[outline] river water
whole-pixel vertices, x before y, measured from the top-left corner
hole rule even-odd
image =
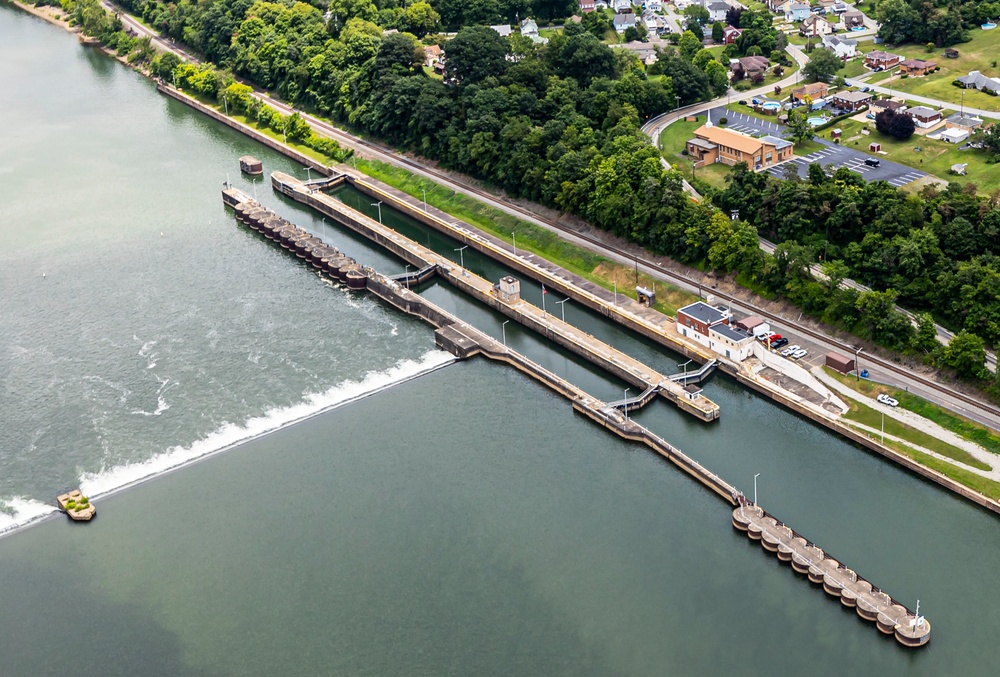
[[[917,652],[902,649],[732,530],[726,504],[644,448],[620,442],[573,414],[567,402],[507,368],[478,360],[458,364],[434,349],[432,330],[369,299],[334,286],[234,222],[218,194],[227,176],[249,193],[255,190],[235,169],[238,155],[254,153],[272,170],[304,174],[298,166],[155,92],[153,85],[55,27],[0,5],[0,455],[0,676],[43,675],[75,670],[94,675],[672,674],[995,674],[1000,597],[992,577],[1000,555],[996,518],[848,444],[718,376],[705,389],[723,408],[722,420],[706,427],[659,401],[637,416],[642,422],[750,494],[756,472],[761,504],[911,608],[917,601],[934,625],[932,644]],[[621,384],[446,288],[432,284],[422,293],[606,400],[619,396]],[[402,263],[256,185],[260,200],[384,272],[402,271]],[[572,306],[567,319],[669,373],[678,365],[671,356]],[[48,513],[55,493],[77,485],[98,498],[100,514],[90,525],[75,525],[57,517],[18,527]],[[467,257],[466,266],[494,277],[494,264]],[[386,222],[413,228],[384,209]]]

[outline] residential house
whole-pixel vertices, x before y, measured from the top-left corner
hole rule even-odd
[[[726,45],[734,44],[736,40],[742,33],[741,29],[728,25],[724,27],[723,34],[724,34],[723,43]]]
[[[822,37],[822,46],[832,51],[835,55],[844,60],[854,57],[857,53],[857,41],[843,38],[831,34]]]
[[[871,112],[877,114],[885,110],[891,110],[894,112],[901,112],[906,107],[905,103],[889,99],[879,99],[868,102],[869,108]]]
[[[674,0],[673,4],[679,12],[684,12],[682,11],[691,5],[694,4],[693,0]]]
[[[791,95],[793,102],[800,103],[804,103],[807,97],[810,103],[819,99],[825,98],[829,92],[827,83],[817,82],[793,89]]]
[[[648,10],[654,12],[660,12],[662,9],[662,4],[661,0],[648,0],[644,3],[643,7]]]
[[[835,1],[832,7],[832,12],[839,15],[849,11],[849,7],[843,2]]]
[[[971,134],[971,131],[967,129],[953,128],[947,128],[938,135],[940,139],[948,143],[961,143],[968,139]]]
[[[919,106],[905,110],[903,114],[909,115],[913,120],[916,126],[920,128],[925,129],[932,127],[940,123],[942,119],[942,112],[923,106]]]
[[[509,25],[495,25],[489,26],[494,30],[502,37],[509,37],[513,31],[512,27],[508,24]]]
[[[435,44],[435,45],[424,46],[425,60],[425,65],[430,68],[433,68],[435,64],[441,61],[443,56],[443,51],[441,47]]]
[[[817,7],[821,9],[826,13],[832,12],[837,0],[814,0],[813,5],[813,10]]]
[[[611,6],[616,13],[625,10],[632,10],[632,5],[631,0],[611,0]]]
[[[603,10],[608,8],[608,0],[595,0],[594,5],[594,10]]]
[[[945,119],[946,129],[961,129],[973,132],[984,124],[981,118],[972,115],[960,113],[956,113]]]
[[[730,70],[735,73],[741,72],[746,76],[752,76],[756,74],[764,74],[769,66],[769,61],[765,56],[754,56],[742,57],[730,60]]]
[[[522,36],[528,37],[533,43],[540,44],[544,44],[548,42],[548,39],[540,36],[537,24],[533,19],[528,18],[521,22],[520,29]]]
[[[793,2],[786,7],[785,16],[785,20],[789,22],[799,22],[810,16],[810,8],[808,4]]]
[[[650,43],[646,43],[639,41],[631,41],[623,44],[610,45],[612,49],[623,49],[634,53],[646,66],[651,65],[657,61],[656,47]]]
[[[864,27],[864,16],[862,12],[858,11],[845,11],[841,16],[841,22],[845,30],[850,30],[857,27]]]
[[[833,33],[833,28],[827,20],[819,15],[812,14],[803,20],[800,26],[800,34],[805,37],[819,37]]]
[[[725,22],[727,14],[732,7],[726,2],[717,1],[709,3],[706,7],[709,13],[709,20],[712,22]]]
[[[766,0],[766,5],[769,10],[774,13],[783,14],[784,12],[785,5],[790,4],[790,0]]]
[[[630,27],[634,28],[636,25],[636,15],[630,11],[626,13],[616,13],[613,19],[613,25],[617,33],[623,33]]]
[[[581,12],[591,12],[596,9],[596,5],[595,0],[579,0],[578,7]]]
[[[865,65],[871,69],[879,68],[880,67],[884,70],[888,69],[898,64],[903,60],[902,56],[878,50],[874,50],[865,54]]]
[[[691,338],[705,346],[710,347],[709,333],[711,328],[722,325],[727,325],[731,318],[731,314],[725,307],[716,307],[701,301],[699,301],[678,309],[676,319],[676,329],[683,336]]]
[[[982,91],[987,91],[1000,94],[1000,78],[991,78],[987,77],[977,70],[973,70],[966,76],[957,77],[957,81],[963,84],[965,88],[973,88]]]
[[[857,111],[867,105],[875,96],[871,93],[856,91],[844,91],[833,95],[832,102],[834,106],[843,110],[851,112]]]
[[[914,77],[923,76],[933,71],[937,68],[936,62],[917,59],[911,59],[900,62],[899,73]]]
[[[701,127],[694,132],[695,138],[688,140],[686,146],[687,152],[695,161],[695,168],[718,162],[732,166],[744,161],[755,172],[792,158],[793,144],[786,140],[771,136],[757,138],[731,130],[715,126],[710,123]]]

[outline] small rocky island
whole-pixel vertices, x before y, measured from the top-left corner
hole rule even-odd
[[[90,503],[88,498],[78,489],[56,497],[59,508],[67,514],[72,519],[76,521],[89,521],[96,513],[96,508]]]

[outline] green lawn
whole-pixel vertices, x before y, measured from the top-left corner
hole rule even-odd
[[[848,79],[862,75],[869,72],[864,66],[864,60],[860,58],[850,61],[845,64],[844,68],[838,71],[837,74],[842,76],[846,79]]]
[[[661,134],[660,139],[663,157],[676,169],[690,180],[695,176],[715,187],[722,188],[726,186],[725,177],[729,174],[730,168],[726,165],[719,163],[714,163],[705,167],[695,170],[691,159],[687,156],[681,154],[685,147],[685,142],[694,136],[694,131],[703,125],[707,118],[703,115],[699,115],[696,122],[688,122],[683,119],[668,126]]]
[[[850,147],[867,153],[869,142],[879,142],[885,154],[876,156],[925,171],[947,181],[955,181],[963,183],[972,182],[977,184],[983,192],[988,193],[1000,184],[1000,164],[987,164],[985,155],[978,151],[972,150],[960,151],[956,145],[915,135],[905,141],[899,141],[880,134],[874,130],[874,122],[861,123],[853,120],[845,120],[837,125],[842,129],[844,140],[860,134],[861,129],[867,127],[872,133],[849,143]],[[968,163],[966,176],[949,175],[950,166],[958,163]],[[915,151],[918,146],[922,151]]]
[[[997,30],[986,31],[977,28],[970,31],[971,41],[953,46],[961,55],[956,59],[945,58],[943,49],[935,49],[928,53],[923,45],[903,45],[889,51],[906,57],[935,61],[941,69],[937,72],[925,77],[901,79],[897,78],[893,81],[894,89],[960,104],[963,90],[951,84],[957,77],[967,75],[970,70],[978,70],[988,77],[1000,76],[1000,34]],[[994,111],[1000,111],[1000,97],[995,97],[973,90],[966,90],[964,105]]]
[[[802,156],[805,156],[825,148],[823,145],[815,141],[806,141],[795,145],[794,154]]]

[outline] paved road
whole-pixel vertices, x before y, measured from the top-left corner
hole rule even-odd
[[[564,240],[598,253],[621,264],[638,267],[641,272],[690,292],[701,294],[704,288],[697,278],[675,272],[667,273],[664,264],[650,259],[646,253],[636,249],[634,253],[623,251],[614,246],[597,242],[592,238],[485,191],[471,183],[414,161],[395,151],[351,136],[319,118],[303,113],[303,117],[320,133],[330,136],[346,148],[357,150],[483,202],[492,207],[559,235]],[[929,386],[910,377],[905,369],[887,369],[880,380],[892,381],[946,407],[999,430],[1000,416],[989,406],[978,406],[951,395],[945,385]],[[194,63],[197,59],[171,42],[158,37],[150,30],[105,0],[103,4],[110,11],[118,11],[122,21],[138,33],[151,36],[155,45],[162,50],[170,51]],[[731,306],[737,312],[761,315],[792,330],[802,325],[789,317],[780,317],[734,299]],[[816,339],[816,352],[834,350],[843,352],[844,348],[836,338]],[[278,110],[291,113],[291,107],[257,91],[256,96]],[[683,109],[680,113],[700,112],[716,106],[719,102],[708,102]],[[799,50],[790,50],[793,57],[802,64],[806,57]],[[782,88],[795,81],[794,75],[780,82]],[[759,89],[761,94],[773,90],[770,86]],[[753,96],[754,92],[746,92],[743,96]]]

